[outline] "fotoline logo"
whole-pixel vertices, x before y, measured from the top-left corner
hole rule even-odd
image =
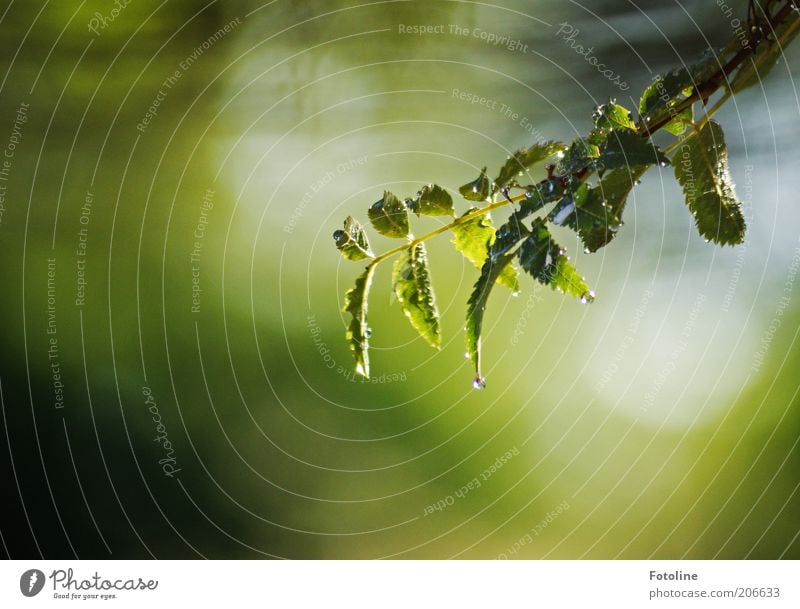
[[[20,590],[23,595],[27,597],[33,597],[40,593],[44,586],[45,582],[45,576],[43,572],[37,569],[30,569],[23,573],[20,579]]]

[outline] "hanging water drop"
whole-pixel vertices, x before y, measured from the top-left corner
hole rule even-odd
[[[481,390],[485,389],[486,385],[486,379],[481,376],[476,376],[472,384],[473,388],[477,390]]]
[[[336,230],[333,234],[333,238],[337,243],[343,241],[345,237],[346,236],[344,231],[342,230]]]

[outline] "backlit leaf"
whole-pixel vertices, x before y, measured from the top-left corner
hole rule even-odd
[[[514,258],[516,245],[529,234],[528,229],[520,222],[513,221],[500,227],[497,232],[495,241],[489,249],[488,256],[482,267],[480,276],[475,284],[467,305],[466,334],[467,353],[473,364],[476,376],[474,382],[475,388],[483,388],[485,384],[481,367],[481,337],[482,325],[486,304],[497,279]]]
[[[348,215],[344,223],[344,230],[338,230],[333,233],[333,237],[337,248],[345,258],[355,261],[373,257],[375,257],[371,250],[366,234],[361,224]]]
[[[426,251],[423,243],[419,243],[407,249],[395,263],[393,271],[393,289],[404,313],[411,324],[424,339],[432,346],[438,349],[441,347],[441,335],[439,323],[439,315],[429,272]]]
[[[458,251],[471,261],[476,268],[481,269],[486,259],[489,247],[495,241],[495,232],[489,215],[485,214],[462,223],[457,224],[451,231],[453,235],[452,242]],[[507,265],[497,277],[497,282],[515,292],[519,290],[518,276],[516,268],[512,265]],[[463,215],[468,216],[478,208],[472,208]]]
[[[422,187],[414,199],[409,200],[409,209],[418,215],[434,216],[455,215],[452,198],[446,190],[437,185],[431,184]]]
[[[676,153],[675,174],[684,192],[686,203],[694,217],[699,232],[706,239],[724,245],[731,245],[743,242],[745,234],[745,223],[740,204],[735,195],[734,185],[729,172],[727,148],[721,127],[715,121],[709,121],[703,128],[688,139]]]
[[[594,299],[594,295],[577,271],[566,254],[564,249],[553,240],[544,220],[538,218],[533,221],[531,234],[527,237],[518,251],[518,255],[521,267],[541,283],[561,292],[579,299],[583,303],[590,302]]]
[[[368,211],[368,216],[372,224],[377,231],[383,235],[394,238],[402,238],[408,236],[409,228],[408,212],[405,203],[401,201],[394,195],[390,192],[386,191],[383,198],[372,205]]]
[[[651,142],[632,131],[614,131],[609,133],[603,145],[597,165],[606,170],[630,167],[646,166],[656,164],[663,166],[669,165],[669,160],[660,149]]]
[[[366,378],[369,378],[369,356],[368,352],[370,331],[367,324],[368,296],[375,266],[371,265],[356,280],[355,287],[349,290],[345,295],[343,311],[352,315],[352,319],[349,324],[346,333],[347,339],[356,364],[356,372]]]
[[[537,164],[557,154],[566,150],[566,145],[560,142],[550,141],[536,144],[529,147],[520,149],[509,158],[501,169],[497,177],[494,182],[494,191],[501,189],[515,179],[520,173],[525,171]]]
[[[473,201],[484,201],[488,198],[491,186],[490,181],[486,174],[486,167],[484,167],[477,179],[460,187],[459,191],[466,200]]]

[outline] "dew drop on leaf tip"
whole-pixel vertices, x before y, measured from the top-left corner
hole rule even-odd
[[[333,239],[338,242],[342,240],[345,236],[345,235],[344,231],[340,230],[336,230],[333,234]]]
[[[481,376],[476,376],[473,381],[472,385],[474,389],[479,390],[481,390],[485,389],[486,385],[486,379]]]

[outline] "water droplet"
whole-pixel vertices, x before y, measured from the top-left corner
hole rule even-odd
[[[474,193],[479,193],[479,187],[477,183],[478,182],[474,183],[473,182],[472,191]]]
[[[520,291],[518,290],[511,293],[512,297],[519,297],[520,293]]]
[[[469,352],[465,352],[464,354],[464,358],[466,359],[470,359],[470,355]]]
[[[410,311],[406,310],[404,313],[406,317],[410,317],[411,315]]]
[[[485,389],[486,385],[486,381],[483,377],[479,376],[476,376],[472,384],[473,388],[477,390],[481,390]]]
[[[384,200],[382,199],[376,202],[370,207],[374,210],[378,210],[382,208],[384,204]]]
[[[365,371],[365,369],[362,363],[358,363],[356,367],[356,371],[359,375],[364,376],[366,376]]]
[[[661,167],[665,167],[669,164],[667,162],[662,160],[662,161],[659,162],[659,164]]]
[[[585,246],[584,250],[583,250],[585,254],[590,254],[591,252],[591,251],[588,246],[586,248]]]
[[[370,338],[372,335],[372,329],[368,327],[365,331],[365,336],[366,338]]]
[[[346,236],[344,231],[342,230],[336,230],[333,234],[333,239],[337,242],[343,241],[345,237]]]
[[[533,192],[532,190],[526,190],[525,195],[526,198],[532,198],[534,193]]]

